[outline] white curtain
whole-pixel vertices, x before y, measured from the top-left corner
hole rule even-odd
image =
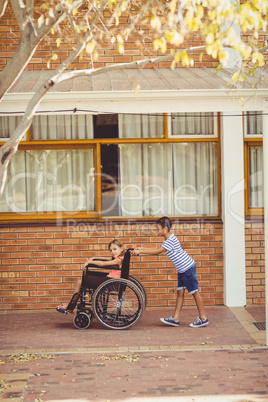
[[[94,157],[92,149],[87,150],[76,149],[74,150],[44,150],[18,151],[9,164],[7,182],[4,192],[0,200],[1,212],[18,212],[73,211],[94,210]]]
[[[123,144],[119,146],[120,170],[120,207],[122,216],[135,216],[152,215],[155,210],[161,210],[165,204],[164,199],[168,193],[163,194],[163,174],[160,163],[164,162],[165,155],[163,146],[159,144]],[[164,137],[164,119],[163,115],[120,115],[119,116],[119,138],[159,138]]]
[[[6,183],[3,194],[0,198],[0,212],[22,212],[26,211],[26,188],[25,173],[26,175],[25,166],[25,151],[18,151],[12,158],[10,162],[8,167]]]
[[[143,216],[171,214],[183,216],[192,215],[217,215],[218,211],[217,168],[217,144],[203,142],[201,143],[130,144],[120,145],[120,197],[121,215],[126,216]],[[125,138],[137,138],[142,130],[138,128],[134,131],[133,127],[141,127],[135,123],[135,119],[141,121],[140,116],[132,116],[132,124],[128,135],[128,125],[124,124],[119,119],[119,136]],[[155,122],[152,117],[152,126],[155,127]],[[149,130],[153,137],[153,127]]]
[[[214,135],[214,120],[213,113],[205,112],[201,112],[199,113],[177,113],[171,115],[172,129],[172,135]]]
[[[83,149],[50,149],[18,151],[11,160],[8,169],[7,183],[0,201],[1,212],[21,212],[72,211],[93,210],[95,194],[94,189],[94,150],[83,147]],[[63,139],[64,124],[69,126],[65,128],[69,131],[72,139],[92,138],[93,134],[91,116],[42,116],[41,121],[38,115],[32,130],[33,139],[44,140],[52,139],[56,140]],[[63,125],[58,123],[64,121]]]
[[[5,139],[9,138],[14,131],[18,124],[21,119],[21,116],[0,116],[0,139]]]
[[[174,184],[174,215],[217,215],[218,210],[217,199],[217,147],[215,143],[207,143],[179,143],[173,144],[173,162]]]
[[[170,157],[172,148],[171,144],[124,144],[120,146],[120,205],[123,216],[147,216],[172,213],[172,207],[171,203],[172,197],[172,160]]]
[[[246,112],[246,134],[249,135],[261,135],[263,134],[262,119],[262,113],[257,111],[252,111],[254,112]]]
[[[250,146],[249,151],[249,173],[250,179],[249,177],[250,183],[250,208],[261,208],[264,206],[263,181],[263,150],[262,146]]]
[[[164,119],[163,114],[159,115],[125,115],[119,114],[119,134],[120,138],[160,138],[164,137]]]
[[[91,115],[76,114],[74,115],[40,115],[34,116],[31,129],[31,138],[34,140],[70,140],[89,139],[93,138],[93,123]]]

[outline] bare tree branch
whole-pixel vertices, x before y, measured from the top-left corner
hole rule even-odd
[[[16,7],[16,17],[20,20],[21,30],[21,38],[20,43],[14,55],[7,64],[3,71],[0,74],[0,100],[8,90],[16,81],[20,76],[26,66],[34,53],[41,39],[58,23],[67,10],[61,5],[56,7],[54,15],[50,15],[46,22],[39,29],[34,23],[30,15],[27,15],[26,9],[20,7],[20,2],[16,0],[11,0],[13,3],[13,7]],[[69,7],[71,13],[73,8],[77,7],[82,4],[82,0],[78,0]],[[24,18],[24,23],[22,22]]]
[[[264,52],[268,51],[268,46],[264,46],[257,51],[260,53],[266,53]]]
[[[126,63],[120,63],[112,65],[101,67],[97,69],[79,70],[72,71],[67,73],[63,73],[61,76],[57,77],[57,81],[53,81],[53,85],[62,82],[71,78],[74,78],[82,76],[92,76],[101,74],[106,72],[124,69],[128,69],[139,68],[143,67],[147,65],[151,65],[160,63],[174,59],[174,54],[170,54],[166,55],[153,58],[149,58],[137,61],[130,62]],[[200,46],[198,47],[190,47],[186,49],[182,49],[179,51],[187,51],[188,54],[190,54],[203,51],[205,48],[205,46]]]
[[[78,44],[69,57],[54,71],[52,73],[51,77],[44,82],[39,88],[34,95],[30,101],[22,118],[22,119],[11,136],[6,142],[0,149],[0,196],[2,195],[4,188],[7,175],[7,168],[9,163],[11,159],[17,151],[20,141],[31,125],[32,119],[40,103],[44,96],[54,84],[65,69],[69,67],[70,65],[82,51],[86,45],[86,40],[85,42]]]
[[[5,11],[8,1],[9,0],[0,0],[0,17],[2,17],[4,15]]]
[[[137,68],[173,60],[176,53],[171,53],[156,57],[151,57],[138,61],[116,64],[94,69],[80,70],[69,72],[64,72],[87,45],[89,40],[99,41],[103,34],[126,39],[135,30],[144,16],[150,15],[152,4],[155,3],[156,16],[154,15],[155,11],[152,11],[153,17],[151,21],[151,26],[155,25],[156,32],[160,35],[162,42],[160,47],[160,40],[156,39],[154,45],[150,50],[159,49],[165,53],[168,49],[162,45],[167,42],[162,36],[166,30],[166,25],[161,23],[161,17],[166,7],[165,2],[152,0],[137,4],[128,0],[121,0],[113,8],[108,0],[98,2],[92,1],[85,12],[84,8],[78,18],[74,20],[72,11],[79,7],[84,0],[77,0],[70,2],[60,0],[49,11],[37,25],[33,16],[33,0],[10,0],[21,30],[21,38],[20,43],[14,55],[0,74],[0,100],[10,87],[20,76],[36,49],[40,41],[54,28],[58,27],[62,20],[67,18],[70,24],[73,36],[77,41],[76,47],[66,60],[60,65],[40,87],[31,99],[21,120],[15,131],[0,150],[0,195],[2,194],[5,182],[9,161],[16,152],[21,139],[31,125],[32,119],[42,99],[52,86],[63,81],[80,76],[91,76],[114,70]],[[183,43],[183,36],[186,31],[185,27],[184,14],[185,2],[177,1],[178,8],[177,17],[168,21],[172,26],[170,36],[178,34],[182,35],[175,42],[170,41],[174,47]],[[119,18],[130,3],[134,4],[134,14],[129,13],[129,25],[128,30],[120,31]],[[208,49],[208,45],[176,50],[179,52],[183,52],[187,55],[197,52],[207,51],[210,55],[213,49]],[[3,16],[8,0],[0,0],[0,12]],[[268,46],[259,49],[259,53],[267,52]],[[206,34],[203,34],[204,43],[206,43]],[[212,57],[217,57],[217,49]],[[141,3],[145,6],[140,12]],[[84,14],[82,19],[82,12],[86,13],[86,19]],[[182,21],[179,25],[177,18]],[[110,18],[106,16],[111,12]],[[250,52],[254,52],[252,46]],[[154,40],[152,35],[149,39]]]
[[[32,119],[41,101],[50,88],[60,82],[73,78],[81,76],[97,75],[105,72],[127,68],[142,67],[149,64],[154,64],[173,59],[175,54],[173,54],[157,57],[153,59],[148,59],[132,62],[134,63],[122,63],[115,65],[108,66],[97,69],[83,70],[79,70],[66,73],[63,73],[77,56],[79,55],[86,45],[86,40],[85,42],[77,46],[77,47],[72,53],[51,75],[39,88],[34,95],[29,103],[21,121],[12,135],[0,149],[0,196],[2,193],[4,188],[6,177],[8,164],[13,155],[17,152],[18,146],[23,136],[31,125]],[[188,53],[204,50],[204,46],[187,48]]]

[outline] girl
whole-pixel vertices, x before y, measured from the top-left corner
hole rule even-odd
[[[82,280],[83,282],[83,287],[91,288],[96,289],[99,285],[105,281],[110,278],[120,278],[121,274],[121,267],[125,252],[123,244],[117,239],[113,239],[109,244],[109,249],[111,253],[112,258],[101,258],[95,257],[89,258],[83,266],[83,270],[86,270],[87,264],[92,264],[96,265],[100,267],[106,267],[112,265],[119,265],[120,270],[112,270],[109,274],[101,272],[93,271],[90,272],[90,275],[84,275],[83,278],[78,280],[76,284],[75,290],[71,300],[69,303],[61,303],[61,305],[56,307],[56,310],[61,313],[66,314],[69,312],[72,313],[80,296],[79,293],[81,292]]]

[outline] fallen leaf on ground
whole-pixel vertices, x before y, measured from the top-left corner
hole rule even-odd
[[[135,362],[139,361],[140,355],[135,355],[137,354],[132,355],[128,354],[126,355],[118,354],[120,355],[111,356],[107,356],[93,357],[94,360],[124,360],[130,362]]]
[[[25,363],[23,362],[35,361],[39,359],[52,359],[52,357],[51,355],[41,354],[31,354],[23,353],[20,353],[16,354],[12,354],[12,355],[8,357],[6,361],[10,361],[15,363],[18,364]]]
[[[0,394],[4,392],[8,386],[8,385],[4,380],[0,380]]]

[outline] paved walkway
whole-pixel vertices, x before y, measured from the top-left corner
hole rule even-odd
[[[113,401],[152,401],[156,402],[164,400],[184,402],[193,401],[268,401],[268,349],[265,345],[265,331],[259,331],[252,322],[265,321],[264,308],[242,308],[212,307],[206,309],[210,322],[208,327],[193,329],[187,325],[196,318],[196,308],[185,308],[179,328],[166,326],[159,321],[160,316],[169,316],[170,311],[146,310],[139,322],[129,330],[109,330],[94,320],[87,330],[77,330],[72,323],[72,315],[63,316],[55,311],[45,312],[9,312],[0,314],[0,400],[5,401]]]

